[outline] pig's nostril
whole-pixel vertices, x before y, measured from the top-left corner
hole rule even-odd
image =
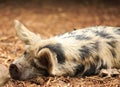
[[[21,75],[21,73],[19,69],[15,64],[11,64],[9,69],[10,75],[13,79],[19,80]]]
[[[10,69],[12,72],[16,73],[20,72],[19,71],[16,65],[12,64],[11,63]]]

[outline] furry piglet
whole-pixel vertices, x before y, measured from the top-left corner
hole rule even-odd
[[[56,36],[48,39],[43,39],[38,35],[30,31],[22,24],[19,21],[15,20],[15,28],[17,35],[27,46],[27,48],[22,56],[14,61],[10,66],[9,70],[10,74],[13,79],[22,80],[28,79],[31,78],[38,76],[88,76],[106,72],[108,75],[117,74],[118,74],[118,71],[114,72],[115,70],[120,68],[120,27],[99,26],[85,28],[83,29],[79,29],[59,35]]]

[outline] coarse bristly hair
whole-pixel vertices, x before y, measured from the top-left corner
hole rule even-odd
[[[41,39],[40,35],[36,35],[36,34],[30,31],[22,24],[19,21],[15,20],[15,29],[18,37],[28,46],[26,50],[22,56],[14,61],[10,66],[9,70],[10,74],[13,79],[23,80],[31,78],[37,76],[49,76],[47,75],[56,76],[86,76],[98,74],[100,73],[101,69],[112,69],[114,68],[119,69],[120,67],[120,27],[100,26],[90,27],[82,29],[78,29],[67,33],[58,35],[54,37],[47,39]]]

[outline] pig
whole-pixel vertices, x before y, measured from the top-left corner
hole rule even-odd
[[[120,27],[102,26],[97,26],[89,27],[81,29],[77,29],[73,31],[68,32],[64,34],[60,34],[53,37],[51,37],[47,39],[42,39],[39,34],[36,34],[30,31],[21,23],[17,20],[16,19],[14,23],[15,27],[15,30],[18,37],[25,43],[26,47],[26,49],[22,56],[16,59],[10,64],[9,71],[11,78],[15,79],[16,80],[24,80],[39,76],[81,76],[81,77],[101,74],[101,75],[106,72],[107,75],[116,75],[120,72],[116,71],[120,69]]]

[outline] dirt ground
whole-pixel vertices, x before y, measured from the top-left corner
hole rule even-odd
[[[46,38],[75,29],[91,26],[101,25],[114,26],[120,26],[120,0],[0,0],[0,64],[6,65],[8,67],[11,62],[18,57],[24,52],[24,43],[19,40],[16,36],[14,29],[13,21],[16,19],[20,20],[23,23],[32,31],[36,33],[40,33],[43,38]],[[96,76],[91,76],[89,77],[84,78],[76,77],[40,77],[25,81],[18,81],[11,79],[8,82],[5,86],[6,87],[120,87],[120,76],[115,77],[103,78]]]

